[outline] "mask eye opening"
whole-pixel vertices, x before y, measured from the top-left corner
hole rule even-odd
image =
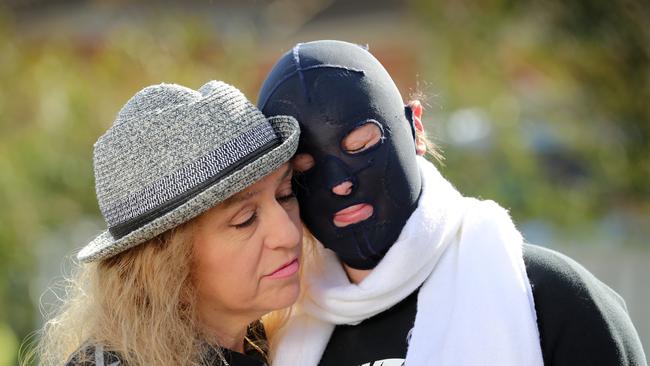
[[[313,168],[316,163],[314,158],[312,154],[306,153],[297,153],[291,160],[291,165],[293,169],[294,175],[301,175],[309,171]]]
[[[377,121],[373,119],[368,119],[355,124],[351,129],[346,132],[341,140],[340,145],[341,150],[347,155],[356,156],[372,151],[379,147],[385,139],[384,127]]]

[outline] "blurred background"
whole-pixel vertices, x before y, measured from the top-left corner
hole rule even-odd
[[[0,0],[0,341],[0,366],[16,364],[18,346],[42,323],[42,314],[56,304],[57,291],[45,291],[72,267],[71,256],[105,227],[95,199],[92,166],[92,144],[111,124],[119,108],[143,86],[165,81],[197,88],[207,80],[218,79],[234,84],[254,101],[264,77],[277,58],[297,42],[319,39],[340,39],[368,45],[397,81],[405,100],[419,97],[425,104],[425,127],[446,158],[439,168],[465,194],[498,201],[508,209],[529,242],[553,248],[574,257],[624,297],[646,350],[650,350],[650,120],[650,3],[643,0],[596,1],[590,0],[506,1],[360,0],[190,1]]]

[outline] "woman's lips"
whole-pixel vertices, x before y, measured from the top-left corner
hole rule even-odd
[[[343,227],[357,223],[367,219],[372,215],[374,210],[373,206],[365,203],[361,203],[346,208],[337,212],[334,216],[333,221],[335,226],[339,227]]]
[[[298,271],[300,265],[297,258],[283,265],[270,274],[266,275],[265,277],[276,279],[280,279],[290,277]]]

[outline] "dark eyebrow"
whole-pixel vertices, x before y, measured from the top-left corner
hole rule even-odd
[[[222,202],[223,207],[229,207],[237,203],[243,202],[260,193],[260,191],[252,191],[248,192],[240,192],[230,197]],[[285,171],[282,175],[277,181],[279,182],[283,181],[289,177],[290,177],[293,172],[293,170],[288,163]]]

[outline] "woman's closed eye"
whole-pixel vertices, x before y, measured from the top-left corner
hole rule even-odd
[[[257,212],[253,211],[249,213],[240,217],[237,217],[230,226],[231,226],[237,229],[242,229],[252,225],[256,220],[257,218]]]
[[[257,219],[257,206],[249,204],[241,208],[237,213],[230,221],[229,226],[238,229],[242,229],[251,226]]]
[[[290,193],[283,195],[279,196],[276,198],[278,202],[282,204],[292,202],[296,197],[296,196],[295,192],[291,191]]]
[[[236,229],[243,229],[248,227],[255,223],[258,217],[256,211],[247,211],[234,217],[230,226]],[[280,195],[276,197],[277,202],[281,204],[289,204],[295,201],[296,197],[295,193],[292,191],[287,194]]]

